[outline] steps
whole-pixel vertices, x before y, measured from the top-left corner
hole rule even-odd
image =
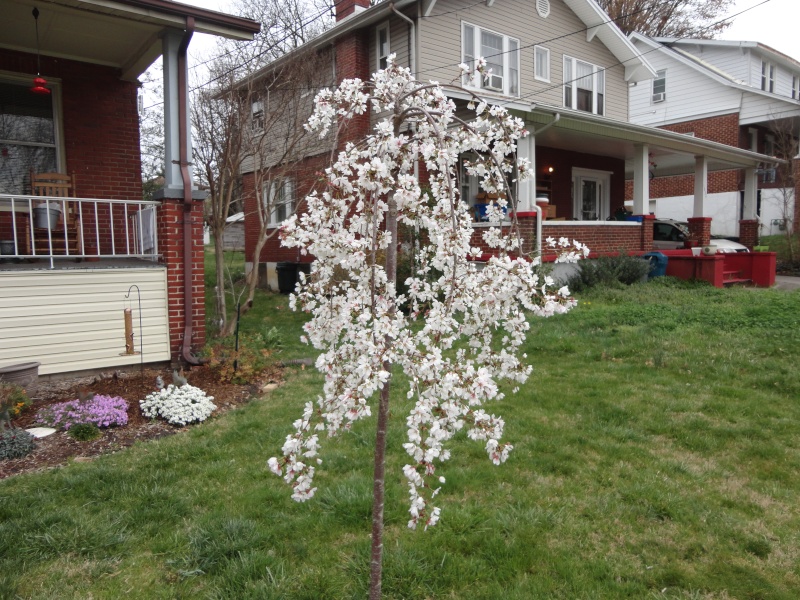
[[[723,286],[740,285],[748,285],[752,283],[752,279],[741,277],[742,273],[738,270],[723,270]]]

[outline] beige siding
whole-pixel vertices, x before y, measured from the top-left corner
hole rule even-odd
[[[606,116],[627,121],[628,92],[623,67],[596,36],[592,42],[588,42],[583,22],[560,0],[551,0],[551,12],[546,19],[540,18],[531,0],[497,0],[491,7],[482,2],[477,4],[472,0],[438,0],[430,17],[421,19],[419,27],[420,58],[418,64],[420,79],[450,82],[457,73],[457,66],[461,61],[461,25],[463,21],[518,39],[521,47],[520,62],[521,96],[527,101],[563,107],[563,56],[567,55],[606,68]],[[542,45],[550,50],[550,83],[534,80],[533,45]]]
[[[125,348],[123,310],[130,306],[133,310],[136,351],[139,347],[138,303],[134,289],[131,301],[124,298],[132,284],[136,284],[141,290],[144,352],[144,362],[169,360],[166,271],[162,268],[35,271],[0,271],[0,366],[30,361],[41,361],[40,374],[47,374],[139,364],[140,355],[122,356]]]
[[[388,19],[389,28],[390,52],[396,54],[396,64],[406,67],[410,67],[408,50],[409,46],[409,31],[408,24],[395,15]],[[369,38],[369,58],[370,74],[378,70],[377,55],[377,33],[379,28],[384,26],[388,21],[384,20],[371,27]],[[407,15],[413,18],[412,14]]]

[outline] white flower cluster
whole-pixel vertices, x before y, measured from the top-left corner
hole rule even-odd
[[[321,351],[315,366],[326,376],[322,395],[308,404],[283,447],[283,458],[269,458],[269,469],[294,487],[293,499],[303,501],[314,495],[313,478],[318,459],[320,432],[332,436],[371,414],[370,400],[390,382],[392,365],[402,369],[410,381],[408,396],[416,402],[407,419],[408,439],[404,446],[412,461],[402,469],[410,491],[410,527],[435,525],[441,510],[431,504],[445,479],[435,474],[437,465],[451,457],[447,444],[458,431],[483,444],[490,460],[497,465],[506,460],[513,446],[502,441],[504,419],[484,411],[484,403],[501,398],[500,381],[525,382],[531,371],[519,351],[529,327],[525,311],[544,317],[566,312],[577,304],[565,287],[556,290],[552,278],[540,279],[536,273],[539,257],[525,256],[519,225],[516,220],[513,177],[528,178],[531,165],[513,160],[518,139],[527,135],[521,120],[477,98],[470,105],[476,116],[469,123],[462,120],[441,85],[416,83],[408,69],[396,66],[390,56],[389,67],[375,74],[371,82],[345,80],[337,89],[321,91],[306,129],[324,133],[371,107],[375,114],[388,114],[362,144],[348,144],[326,173],[326,190],[306,197],[307,212],[291,218],[280,231],[284,245],[315,256],[312,273],[290,304],[311,314],[303,340]],[[465,168],[479,179],[485,192],[502,192],[488,216],[497,226],[486,228],[483,238],[494,256],[480,270],[474,265],[482,250],[471,247],[472,221],[467,203],[461,200],[457,177],[459,156],[466,152],[475,157]],[[420,232],[415,271],[405,282],[408,293],[399,295],[392,274],[383,259],[393,240],[388,216]],[[561,260],[574,261],[589,252],[581,243],[553,239],[549,246],[562,254]],[[430,192],[423,193],[413,171],[419,162],[426,168]]]
[[[186,384],[180,387],[170,384],[168,387],[150,394],[140,402],[142,413],[149,418],[161,417],[171,424],[182,426],[191,423],[204,421],[216,408],[212,396],[208,396],[204,391],[199,388]]]

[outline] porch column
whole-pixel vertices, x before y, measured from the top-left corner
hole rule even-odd
[[[635,145],[634,166],[633,193],[633,215],[642,215],[649,214],[649,149],[646,144]]]
[[[180,155],[179,122],[178,50],[185,32],[178,30],[168,30],[162,38],[163,60],[164,117],[165,153],[165,190],[183,190],[183,184],[179,165]],[[187,146],[191,158],[191,125],[186,128]],[[187,96],[186,116],[190,115]],[[190,164],[189,172],[192,179],[192,168]]]
[[[694,196],[694,204],[693,217],[705,217],[705,204],[707,196],[708,164],[706,156],[695,156]]]
[[[526,159],[530,162],[531,178],[524,181],[519,181],[517,188],[517,212],[526,212],[531,211],[535,202],[536,176],[535,138],[532,133],[526,137],[519,140],[517,147],[517,155],[519,159]]]
[[[757,245],[759,232],[757,213],[757,185],[758,181],[756,169],[745,169],[745,183],[742,213],[742,217],[739,223],[739,234],[740,242],[752,250],[753,246]]]

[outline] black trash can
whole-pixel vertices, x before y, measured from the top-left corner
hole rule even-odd
[[[650,262],[651,268],[648,278],[651,279],[655,277],[664,276],[666,275],[668,257],[662,253],[658,252],[650,252],[643,255],[642,257]]]
[[[276,267],[278,282],[279,292],[283,294],[288,294],[294,292],[297,279],[297,263],[285,262],[277,262]]]

